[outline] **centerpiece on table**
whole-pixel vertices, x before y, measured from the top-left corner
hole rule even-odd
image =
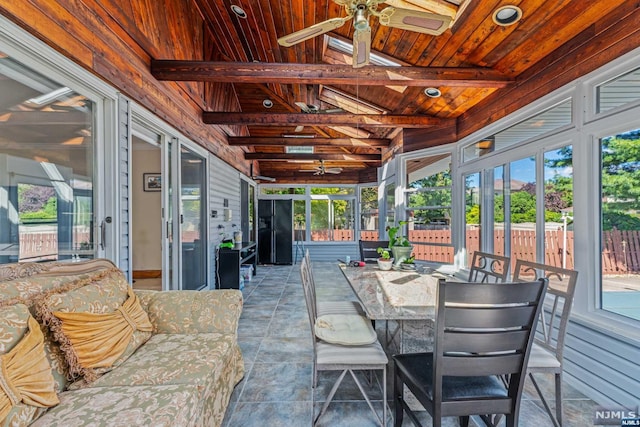
[[[416,270],[415,259],[415,257],[412,253],[410,257],[405,259],[401,262],[400,266],[402,270],[409,270],[413,271]]]
[[[384,271],[391,270],[393,262],[393,259],[391,258],[391,254],[388,248],[378,247],[377,250],[378,254],[380,255],[377,261],[379,269]]]
[[[398,226],[387,226],[386,228],[389,239],[389,247],[392,252],[394,260],[394,267],[399,267],[403,261],[412,257],[413,248],[408,239],[402,235],[402,227],[409,223],[406,221],[399,221]]]

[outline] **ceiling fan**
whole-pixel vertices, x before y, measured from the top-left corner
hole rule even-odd
[[[275,182],[276,180],[275,178],[261,175],[254,175],[253,172],[253,162],[250,166],[250,175],[253,180],[258,180],[262,181]]]
[[[325,167],[324,160],[320,160],[320,165],[315,167],[312,169],[304,169],[300,171],[303,172],[313,172],[315,176],[316,175],[334,174],[338,174],[342,172],[342,168],[336,167]]]
[[[341,108],[321,109],[316,105],[304,103],[305,102],[295,102],[295,105],[298,106],[303,113],[312,114],[323,114],[321,113],[327,114],[340,113],[345,111]],[[293,132],[301,132],[304,130],[304,126],[297,126]]]
[[[295,102],[295,105],[299,107],[303,113],[314,114],[319,114],[323,113],[327,114],[340,113],[345,111],[340,108],[320,109],[317,105],[311,104],[307,104],[303,102]]]
[[[343,26],[346,22],[353,18],[355,30],[353,40],[353,67],[357,68],[368,64],[371,44],[371,28],[369,24],[369,19],[371,15],[378,17],[380,24],[385,26],[434,35],[439,35],[449,27],[451,20],[449,16],[390,6],[378,11],[378,5],[382,3],[393,3],[393,0],[332,0],[337,4],[344,7],[347,16],[338,18],[334,18],[324,21],[282,37],[278,39],[278,43],[283,46],[288,47],[298,43],[328,32]]]

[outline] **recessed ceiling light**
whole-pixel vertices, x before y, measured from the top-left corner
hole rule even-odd
[[[494,22],[498,25],[503,26],[508,26],[514,24],[519,21],[522,17],[523,12],[519,7],[512,5],[507,5],[499,8],[494,12],[492,18]]]
[[[236,5],[231,5],[231,9],[234,14],[240,18],[245,19],[247,18],[247,14],[240,6]]]
[[[271,108],[273,106],[273,102],[269,99],[264,99],[262,103],[265,108]]]
[[[436,88],[435,88],[432,87],[424,89],[424,91],[425,95],[430,96],[428,97],[436,98],[441,96],[441,92],[440,90]]]

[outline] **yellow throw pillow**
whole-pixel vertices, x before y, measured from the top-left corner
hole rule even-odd
[[[102,374],[124,362],[136,349],[149,339],[153,328],[146,313],[121,272],[114,273],[86,286],[63,293],[49,295],[39,303],[38,312],[53,332],[54,337],[58,341],[68,363],[71,380],[82,379],[85,385],[94,381]]]
[[[4,425],[6,420],[11,417],[12,410],[19,410],[21,405],[26,405],[38,408],[48,408],[59,403],[55,388],[55,384],[50,365],[45,355],[44,346],[44,338],[38,323],[29,313],[27,307],[21,304],[0,309],[0,336],[12,345],[4,347],[0,353],[0,424]],[[37,418],[38,411],[33,411],[33,419]]]
[[[349,346],[366,345],[374,343],[377,339],[376,333],[369,320],[362,316],[356,315],[334,314],[336,315],[326,315],[318,317],[315,324],[315,334],[317,338],[329,343]]]

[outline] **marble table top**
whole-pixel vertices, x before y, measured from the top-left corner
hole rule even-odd
[[[443,276],[436,274],[426,274],[414,271],[395,270],[385,271],[379,270],[376,264],[368,264],[364,267],[350,267],[341,263],[340,267],[344,275],[362,304],[369,318],[379,320],[433,320],[435,316],[436,290],[438,279]]]

